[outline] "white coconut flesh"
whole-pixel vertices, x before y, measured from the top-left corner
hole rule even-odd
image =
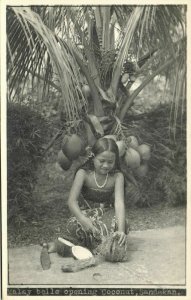
[[[88,249],[81,246],[73,246],[72,249],[72,253],[75,258],[79,260],[91,258],[93,257],[93,255]]]
[[[60,237],[58,239],[59,243],[60,242],[67,246],[72,247],[75,245],[69,241],[66,240]]]

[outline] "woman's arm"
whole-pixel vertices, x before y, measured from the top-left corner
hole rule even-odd
[[[78,170],[76,174],[70,191],[68,201],[68,205],[70,210],[79,221],[80,219],[83,215],[78,204],[78,199],[80,195],[82,187],[84,183],[86,174],[85,170],[81,169],[79,170]]]
[[[125,242],[126,235],[125,234],[125,212],[124,193],[124,177],[122,173],[118,173],[116,178],[115,185],[115,212],[117,220],[118,226],[118,232],[121,236],[119,240],[119,243],[122,244]]]
[[[78,204],[78,199],[80,195],[81,191],[82,188],[85,181],[86,174],[85,170],[81,169],[79,170],[78,170],[75,176],[70,192],[68,200],[68,205],[71,212],[79,221],[83,227],[86,231],[90,231],[94,232],[97,231],[96,227],[92,224],[91,220],[84,215],[81,210]]]

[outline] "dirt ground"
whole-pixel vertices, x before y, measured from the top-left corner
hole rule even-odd
[[[157,229],[138,231],[131,231],[129,235],[129,240],[127,252],[128,256],[128,260],[124,262],[113,263],[105,261],[97,266],[92,267],[73,273],[65,273],[61,271],[61,266],[73,260],[73,258],[64,258],[55,253],[50,253],[51,267],[49,270],[43,270],[40,264],[40,253],[41,249],[40,245],[20,247],[9,249],[9,284],[23,284],[27,285],[34,284],[52,284],[50,285],[60,284],[68,286],[79,285],[102,285],[106,284],[119,285],[139,284],[156,285],[185,285],[185,257],[185,226],[174,226],[161,229]]]

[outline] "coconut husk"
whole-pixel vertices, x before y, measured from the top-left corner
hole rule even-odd
[[[111,235],[104,239],[102,243],[97,250],[99,253],[99,254],[103,255],[106,261],[114,262],[118,262],[127,260],[127,254],[126,245],[121,246],[118,244],[119,238],[119,236],[115,236]]]
[[[98,265],[100,263],[104,260],[103,259],[100,255],[99,257],[93,257],[88,259],[78,260],[74,260],[71,262],[65,263],[63,266],[62,264],[61,270],[64,272],[76,272],[89,267]]]

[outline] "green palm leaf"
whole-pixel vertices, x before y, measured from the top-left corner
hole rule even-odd
[[[17,48],[16,54],[12,58],[15,62],[15,70],[11,70],[15,75],[22,74],[26,74],[25,81],[32,65],[33,72],[39,66],[39,62],[43,64],[40,70],[41,74],[45,68],[44,77],[46,82],[53,70],[58,75],[59,83],[61,90],[62,99],[61,106],[65,113],[68,120],[74,120],[79,118],[82,108],[82,107],[86,107],[86,101],[81,92],[80,81],[80,76],[79,69],[73,56],[72,53],[60,40],[42,21],[39,15],[33,11],[28,7],[14,7],[13,10],[20,25],[20,30],[22,30],[22,36],[26,46],[23,54],[21,54],[23,50],[23,44],[17,41],[16,50]],[[40,51],[40,56],[39,59],[37,50],[41,44],[42,46],[43,52]],[[12,86],[15,84],[12,80]],[[24,61],[22,60],[24,55]],[[50,15],[51,11],[48,12]],[[54,17],[53,22],[54,24]]]

